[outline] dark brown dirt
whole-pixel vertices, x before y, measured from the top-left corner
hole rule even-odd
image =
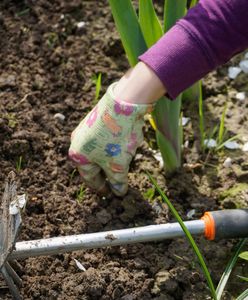
[[[12,169],[17,173],[19,193],[25,192],[28,196],[28,203],[23,216],[23,225],[19,240],[27,240],[74,234],[94,232],[175,221],[156,193],[151,202],[145,199],[142,195],[151,187],[144,171],[151,172],[186,221],[188,210],[196,209],[194,218],[198,218],[207,210],[248,206],[247,185],[236,193],[222,194],[231,188],[247,181],[247,154],[241,151],[222,151],[205,156],[199,150],[197,104],[188,102],[184,109],[184,114],[191,117],[192,122],[185,127],[185,140],[189,140],[189,147],[184,150],[184,164],[181,170],[171,178],[166,178],[158,166],[149,145],[153,144],[154,135],[149,128],[146,133],[151,139],[144,142],[132,164],[129,177],[131,189],[125,198],[101,199],[82,185],[79,175],[67,159],[67,152],[70,141],[70,133],[80,120],[90,110],[95,94],[95,87],[91,76],[102,72],[102,93],[111,82],[118,79],[128,67],[127,61],[113,23],[107,1],[54,0],[20,1],[3,0],[0,4],[0,69],[0,177],[2,186],[7,175]],[[112,299],[132,300],[141,299],[171,300],[176,299],[210,299],[206,283],[188,242],[183,238],[168,241],[94,250],[85,250],[67,254],[60,254],[48,257],[30,258],[20,262],[21,266],[18,271],[23,280],[21,291],[23,299],[99,299],[103,300]],[[234,96],[237,91],[248,91],[247,78],[240,75],[236,81],[230,81],[226,76],[226,66],[209,75],[204,81],[205,113],[208,128],[218,122],[226,100],[228,100],[228,112],[226,125],[232,135],[239,133],[247,139],[247,102],[238,102]],[[196,238],[197,242],[204,255],[216,285],[224,269],[236,241],[207,242],[202,238]],[[239,262],[228,286],[224,299],[231,299],[248,286],[235,275],[247,276],[247,264]],[[227,156],[233,157],[233,168],[225,169],[222,164]],[[7,288],[0,288],[0,299],[10,299]],[[73,260],[79,260],[86,268],[85,272],[80,271]],[[65,115],[65,121],[54,118],[56,112]],[[78,30],[77,23],[84,21],[86,26]],[[85,191],[81,200],[78,196],[81,187]]]

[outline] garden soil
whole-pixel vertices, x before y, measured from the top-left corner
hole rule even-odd
[[[23,216],[23,225],[18,240],[29,240],[68,235],[94,232],[171,222],[175,221],[168,208],[153,190],[145,171],[152,174],[185,220],[200,218],[205,211],[228,208],[248,207],[248,171],[247,154],[239,150],[222,149],[217,153],[201,153],[199,145],[198,106],[196,101],[185,100],[183,106],[184,116],[192,118],[184,128],[184,147],[182,168],[172,176],[166,176],[154,157],[155,142],[154,133],[147,123],[144,130],[146,138],[131,165],[129,177],[130,190],[124,198],[111,197],[103,199],[85,187],[67,156],[71,131],[94,105],[95,91],[94,75],[102,74],[101,96],[110,83],[118,79],[129,66],[115,28],[107,1],[54,0],[18,1],[2,0],[0,4],[0,166],[1,193],[4,188],[4,181],[10,171],[16,171],[18,192],[27,194],[28,201]],[[106,300],[112,299],[137,300],[210,299],[208,287],[195,257],[185,237],[159,242],[81,251],[44,257],[30,258],[17,262],[16,270],[23,280],[23,285],[20,289],[23,299]],[[234,81],[227,78],[227,64],[206,77],[203,82],[205,125],[209,129],[218,124],[224,107],[228,103],[225,123],[230,137],[239,133],[240,143],[248,140],[247,101],[236,100],[236,92],[248,92],[248,76],[242,73]],[[195,239],[204,255],[216,286],[237,240],[206,241],[202,236]],[[240,280],[236,275],[247,276],[247,265],[239,261],[229,282],[223,299],[233,299],[247,287],[247,283]],[[12,299],[2,279],[0,285],[0,299]],[[233,162],[231,168],[224,168],[223,163],[227,157],[231,157]],[[75,260],[79,261],[87,271],[80,271]],[[235,65],[242,55],[232,60],[228,65]]]

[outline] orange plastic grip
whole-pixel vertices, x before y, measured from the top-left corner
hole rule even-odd
[[[210,212],[205,212],[203,216],[202,215],[201,220],[203,220],[205,224],[205,232],[204,232],[206,239],[210,240],[214,240],[215,238],[215,233],[216,235],[215,228],[215,222],[213,217]]]

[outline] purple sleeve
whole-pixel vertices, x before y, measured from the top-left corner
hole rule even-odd
[[[229,60],[235,54],[248,48],[248,0],[201,0],[194,8],[190,9],[188,13],[184,18],[179,20],[159,41],[138,58],[148,65],[157,75],[163,83],[166,88],[167,92],[171,98],[176,98],[180,92],[181,92],[215,68]]]

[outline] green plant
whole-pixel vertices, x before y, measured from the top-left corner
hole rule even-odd
[[[217,298],[214,286],[209,272],[202,255],[191,234],[185,225],[179,214],[170,201],[160,188],[154,178],[149,174],[148,175],[151,181],[160,195],[161,195],[162,199],[168,206],[174,216],[180,225],[186,236],[189,242],[197,257],[204,274],[211,292],[213,299],[217,300]]]
[[[22,161],[22,156],[19,156],[18,161],[16,163],[16,168],[17,172],[20,172],[22,168],[22,164],[23,160]]]
[[[81,184],[79,191],[76,192],[76,199],[78,203],[81,203],[83,200],[85,194],[85,190],[86,190],[84,186],[82,185]]]
[[[218,151],[222,149],[225,145],[225,143],[230,142],[238,138],[239,134],[227,139],[227,131],[225,127],[225,120],[227,108],[227,102],[225,105],[221,116],[220,123],[214,126],[214,128],[207,133],[205,129],[204,123],[203,102],[202,96],[202,92],[200,90],[200,95],[198,104],[199,118],[200,141],[202,151],[206,151],[207,145],[206,141],[212,140],[213,138],[216,143],[215,147],[212,148],[208,151],[210,152],[213,150]]]
[[[55,44],[57,43],[59,39],[58,34],[54,32],[50,32],[47,37],[47,44],[50,49],[54,48]]]
[[[147,188],[146,192],[143,193],[144,200],[145,199],[150,201],[153,200],[153,199],[155,195],[155,191],[156,191],[154,187],[152,187],[148,189]]]
[[[18,122],[16,118],[16,117],[15,113],[7,113],[3,115],[3,119],[4,118],[8,120],[8,126],[12,128],[15,128]]]
[[[94,74],[92,77],[92,81],[93,81],[96,87],[95,93],[95,97],[93,101],[93,104],[96,104],[98,102],[101,89],[102,81],[102,73],[97,74],[99,75]]]
[[[148,173],[150,180],[153,184],[158,192],[161,196],[163,201],[167,204],[172,213],[180,225],[184,233],[197,257],[209,287],[211,295],[214,300],[220,300],[229,277],[236,263],[238,257],[248,259],[248,252],[246,251],[240,254],[241,249],[245,245],[248,240],[248,238],[241,240],[236,247],[236,250],[228,263],[224,272],[220,280],[217,288],[215,289],[210,273],[207,267],[203,257],[191,234],[185,225],[177,211],[173,205],[167,197],[160,188],[154,178]],[[248,289],[238,296],[237,300],[245,300],[248,295]]]
[[[138,61],[138,56],[146,51],[146,49],[152,45],[167,31],[173,26],[175,22],[185,14],[187,1],[185,0],[178,1],[170,0],[166,0],[164,4],[164,23],[162,27],[155,11],[152,0],[139,0],[139,15],[138,17],[133,6],[131,0],[120,1],[114,0],[109,0],[110,5],[117,29],[119,33],[128,59],[131,66],[134,66]],[[152,115],[156,126],[156,136],[158,147],[159,147],[164,161],[164,165],[167,172],[172,172],[181,165],[181,130],[179,122],[181,107],[181,94],[173,101],[167,100],[163,97],[157,101],[154,111]]]

